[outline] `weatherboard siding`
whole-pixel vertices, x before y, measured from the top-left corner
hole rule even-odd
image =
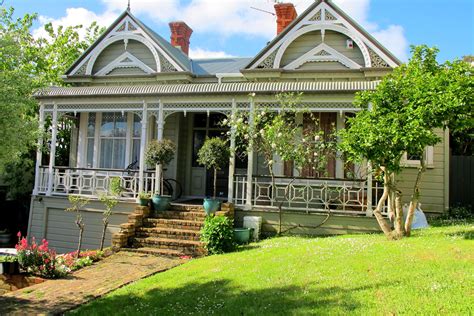
[[[77,248],[78,234],[78,229],[74,222],[76,217],[76,213],[70,213],[65,211],[70,205],[66,197],[37,197],[33,196],[30,211],[30,222],[28,230],[28,236],[40,240],[44,238],[48,240],[50,247],[61,253],[73,251]],[[82,249],[97,249],[100,245],[100,239],[102,235],[102,215],[104,208],[100,202],[96,201],[92,201],[81,211],[85,225]],[[127,222],[127,218],[128,214],[132,213],[135,207],[135,203],[127,202],[121,202],[114,208],[113,213],[110,217],[110,223],[107,229],[105,241],[105,247],[111,246],[111,234],[120,230],[120,224]]]
[[[299,37],[292,42],[285,51],[282,57],[281,64],[281,68],[294,61],[315,47],[322,43],[320,31],[314,31],[305,34]],[[350,38],[346,36],[332,31],[326,31],[324,42],[328,45],[363,67],[365,64],[363,56],[358,46],[354,43],[354,47],[351,49],[346,48],[346,40]],[[348,69],[346,66],[344,69]]]
[[[422,177],[420,188],[421,197],[420,198],[421,208],[424,212],[431,213],[441,213],[445,211],[445,205],[447,205],[448,193],[446,190],[445,182],[450,180],[446,178],[445,161],[446,158],[444,130],[437,130],[437,135],[441,137],[442,141],[434,146],[433,151],[433,165],[426,170]],[[402,190],[403,196],[403,203],[408,203],[413,191],[413,185],[417,175],[418,169],[415,167],[405,167],[397,178],[398,180],[398,187]]]
[[[126,51],[132,54],[146,65],[152,69],[156,71],[156,62],[150,50],[146,46],[139,42],[130,39],[127,45],[127,49],[125,51],[125,46],[123,41],[119,41],[114,43],[110,45],[101,52],[94,65],[92,73],[94,74],[109,64],[117,58]]]

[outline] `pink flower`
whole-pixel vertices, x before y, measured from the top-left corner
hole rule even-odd
[[[17,236],[19,239],[21,236],[21,231],[18,231]]]

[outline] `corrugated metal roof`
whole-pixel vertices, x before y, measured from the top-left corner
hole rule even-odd
[[[207,59],[192,59],[192,69],[194,74],[198,75],[214,75],[218,73],[240,73],[240,69],[244,68],[246,64],[248,64],[252,58],[212,58]]]
[[[152,95],[181,95],[204,94],[225,94],[260,93],[297,92],[311,93],[337,91],[347,91],[352,92],[364,90],[374,90],[380,81],[353,81],[351,82],[248,82],[230,83],[182,84],[141,85],[133,86],[103,86],[81,87],[52,87],[35,92],[35,97],[39,98],[50,97],[76,97],[99,96],[122,96],[135,95],[139,96]]]

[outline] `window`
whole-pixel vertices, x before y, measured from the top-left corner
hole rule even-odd
[[[87,128],[87,154],[86,163],[88,168],[92,168],[94,165],[94,152],[95,138],[96,114],[94,113],[89,113],[88,117]]]
[[[100,127],[100,159],[99,168],[108,168],[117,169],[124,168],[125,164],[126,144],[127,121],[127,117],[117,112],[112,113],[102,113],[102,121]]]
[[[223,137],[228,128],[220,126],[220,122],[225,118],[225,115],[218,113],[211,113],[208,117],[206,114],[194,113],[193,136],[193,141],[192,164],[193,167],[202,167],[197,163],[198,153],[204,142],[207,137],[211,138],[216,137]]]
[[[132,168],[138,167],[139,158],[140,154],[140,150],[141,128],[141,120],[139,116],[134,114],[133,117],[133,123],[132,142],[132,146],[130,163],[133,163],[135,166]]]
[[[416,153],[405,153],[402,157],[402,166],[409,167],[419,167],[420,165],[420,161],[421,157],[420,154]],[[425,150],[423,154],[426,162],[427,167],[433,167],[433,146],[428,146]]]

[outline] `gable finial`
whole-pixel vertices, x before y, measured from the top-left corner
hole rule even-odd
[[[128,11],[132,10],[130,8],[130,0],[128,0],[127,11]]]

